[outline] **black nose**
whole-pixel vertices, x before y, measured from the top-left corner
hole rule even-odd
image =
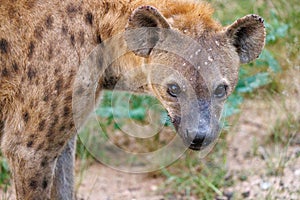
[[[200,150],[207,146],[211,143],[210,136],[209,137],[210,133],[208,132],[199,132],[201,131],[189,132],[188,130],[188,138],[189,148],[193,150]]]
[[[201,146],[202,145],[206,137],[206,134],[204,133],[196,133],[194,138],[193,139],[191,144],[196,144],[194,145]]]

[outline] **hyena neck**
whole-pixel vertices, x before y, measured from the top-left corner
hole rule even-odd
[[[137,6],[150,3],[146,1],[134,0],[130,1],[131,5],[129,8],[127,1],[117,1],[113,0],[111,1],[99,2],[100,4],[101,10],[95,10],[96,15],[102,15],[102,17],[94,17],[102,20],[97,23],[99,37],[101,35],[101,42],[104,48],[108,48],[109,55],[112,59],[105,64],[106,68],[103,76],[100,80],[101,89],[128,91],[138,93],[150,93],[147,84],[147,73],[144,68],[145,63],[150,62],[150,58],[146,59],[138,56],[128,50],[123,36],[129,19],[132,12]]]
[[[103,89],[125,91],[137,93],[150,93],[148,82],[148,76],[147,71],[145,68],[146,59],[136,56],[132,53],[128,53],[118,59],[113,63],[106,68],[101,84]]]

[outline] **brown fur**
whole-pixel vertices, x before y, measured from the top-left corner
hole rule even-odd
[[[5,0],[0,2],[0,132],[2,136],[2,149],[9,162],[13,175],[18,199],[50,199],[51,190],[52,186],[52,198],[58,199],[64,194],[59,194],[59,181],[57,177],[53,180],[54,173],[65,166],[55,165],[60,162],[58,158],[67,146],[68,141],[75,135],[74,123],[72,117],[72,96],[74,79],[81,63],[96,45],[116,34],[124,31],[134,10],[140,6],[147,5],[155,7],[164,17],[172,29],[178,31],[198,40],[204,48],[212,46],[214,59],[225,65],[220,68],[221,74],[215,78],[215,82],[225,77],[229,84],[229,95],[232,91],[237,81],[237,72],[239,64],[239,58],[235,48],[230,42],[236,37],[235,31],[228,33],[228,38],[224,35],[225,29],[211,18],[213,11],[207,3],[195,3],[191,1],[163,0],[157,0],[145,1],[141,0],[125,1],[116,0],[52,1],[27,0],[17,1],[11,1]],[[122,74],[134,67],[138,67],[145,61],[150,63],[159,61],[165,64],[174,64],[174,69],[178,70],[188,79],[193,78],[192,84],[200,98],[207,96],[208,89],[199,85],[204,81],[200,74],[194,73],[194,69],[190,66],[182,70],[182,61],[174,55],[166,54],[159,51],[154,51],[152,56],[147,59],[128,53],[115,63],[106,73],[106,77],[99,82],[99,90],[112,87]],[[166,95],[162,88],[156,88],[152,85],[151,91],[162,101],[175,123],[177,114],[176,108],[166,102]],[[261,41],[253,45],[255,53],[247,62],[254,59],[260,52],[263,45],[264,33],[256,37]],[[224,49],[219,51],[219,46],[214,44],[216,40]],[[69,150],[68,156],[72,157],[73,153]],[[200,58],[207,59],[208,53]],[[211,64],[212,67],[221,67]],[[258,28],[258,32],[263,29]]]

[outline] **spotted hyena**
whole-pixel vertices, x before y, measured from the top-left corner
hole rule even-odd
[[[262,18],[256,15],[248,15],[235,21],[231,26],[223,27],[212,19],[212,9],[208,4],[186,0],[155,1],[135,0],[75,0],[57,1],[24,0],[16,1],[3,0],[0,5],[0,129],[2,140],[2,150],[9,162],[16,190],[17,199],[74,199],[73,184],[74,144],[76,134],[72,104],[74,92],[78,95],[84,94],[85,87],[74,88],[75,78],[78,74],[79,66],[95,47],[118,33],[126,33],[111,47],[116,53],[121,47],[129,50],[106,68],[104,74],[98,81],[96,93],[100,93],[102,89],[112,89],[126,72],[132,69],[154,67],[153,63],[161,67],[161,73],[147,74],[151,69],[144,70],[137,76],[130,77],[132,82],[143,78],[149,82],[140,91],[147,91],[158,98],[167,110],[173,123],[184,143],[194,150],[200,150],[205,146],[214,141],[219,130],[220,114],[226,99],[232,92],[237,82],[240,63],[247,63],[257,58],[264,46],[265,30]],[[180,44],[178,53],[184,53],[187,57],[181,56],[176,53],[158,48],[163,45],[170,46]],[[177,79],[175,73],[164,72],[164,65],[172,69],[182,77]],[[163,75],[161,84],[152,84],[151,80]],[[97,67],[102,68],[101,54]],[[192,39],[193,43],[187,43],[185,37]],[[178,35],[172,40],[171,34]],[[134,32],[135,28],[142,30]],[[200,116],[192,117],[196,113]]]

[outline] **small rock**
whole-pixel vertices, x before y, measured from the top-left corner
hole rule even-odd
[[[264,181],[260,183],[260,188],[263,190],[268,190],[270,188],[271,184],[270,182]]]
[[[279,185],[282,187],[284,187],[284,182],[281,180],[280,179]]]
[[[233,198],[234,192],[230,191],[224,191],[223,195],[228,198],[227,199],[227,200],[231,200]]]
[[[152,185],[151,188],[152,191],[157,191],[158,187],[156,185]]]
[[[294,171],[295,176],[300,176],[300,169],[296,169],[298,170]]]
[[[246,198],[250,196],[250,191],[246,191],[242,193],[243,198]]]

